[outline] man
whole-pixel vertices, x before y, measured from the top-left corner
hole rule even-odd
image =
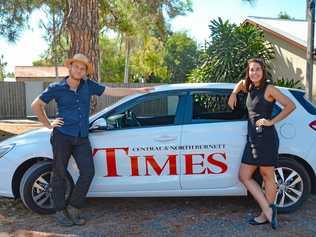
[[[32,106],[33,111],[44,126],[50,129],[53,129],[50,140],[53,152],[52,173],[52,198],[56,212],[55,216],[58,223],[63,226],[84,225],[86,221],[80,214],[80,209],[83,205],[87,193],[94,175],[94,167],[91,146],[88,137],[88,132],[90,105],[90,100],[92,95],[124,96],[136,93],[144,93],[149,91],[153,88],[114,88],[106,87],[86,78],[86,74],[92,75],[93,71],[93,67],[86,56],[82,54],[76,54],[72,58],[65,61],[65,65],[69,70],[69,76],[65,77],[62,81],[50,84],[46,90],[37,98],[33,101]],[[79,177],[69,199],[69,205],[67,206],[65,200],[65,194],[67,175],[67,167],[69,159],[71,155],[74,157],[80,173]],[[45,113],[44,106],[54,99],[56,101],[58,110],[57,117],[54,121],[50,122]]]

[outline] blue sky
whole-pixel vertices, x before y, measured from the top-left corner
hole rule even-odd
[[[248,16],[277,17],[280,11],[285,11],[292,17],[299,19],[305,19],[305,4],[306,0],[256,0],[255,4],[251,5],[241,0],[192,0],[193,4],[193,12],[186,15],[177,17],[171,21],[171,26],[174,31],[187,31],[189,35],[195,39],[198,43],[202,43],[207,40],[210,33],[208,26],[210,20],[220,17],[226,20],[239,24]],[[0,55],[4,54],[4,60],[8,62],[7,71],[14,72],[14,66],[23,66],[32,65],[32,61],[38,59],[41,53],[45,51],[47,44],[42,36],[42,32],[38,27],[38,23],[43,17],[43,12],[37,11],[31,16],[30,25],[32,29],[24,31],[19,40],[14,44],[8,42],[4,39],[0,37]]]

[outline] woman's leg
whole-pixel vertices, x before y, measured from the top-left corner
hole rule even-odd
[[[259,169],[261,176],[262,176],[265,188],[265,194],[266,198],[269,203],[270,204],[274,204],[276,196],[277,190],[277,185],[275,179],[274,167],[260,167]]]
[[[265,196],[269,204],[273,204],[275,201],[275,199],[277,191],[277,186],[275,181],[274,172],[274,167],[259,167],[259,169],[261,176],[262,176],[265,188]],[[264,220],[266,220],[267,219],[263,212],[261,212],[261,214],[257,217],[259,221]]]
[[[267,200],[261,188],[258,184],[252,177],[257,167],[253,165],[241,164],[239,174],[240,181],[245,185],[247,189],[252,195],[258,203],[262,211],[269,221],[271,221],[272,214],[272,210],[269,205],[270,204]]]

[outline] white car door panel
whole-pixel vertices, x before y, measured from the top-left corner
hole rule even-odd
[[[176,123],[176,115],[180,96],[171,94],[141,100],[124,111],[120,111],[114,117],[120,120],[113,121],[112,117],[107,118],[108,124],[112,126],[112,129],[104,131],[91,133],[90,138],[93,150],[95,166],[95,178],[92,184],[91,192],[117,192],[140,191],[171,190],[180,190],[180,169],[179,151],[171,148],[180,146],[181,132],[182,126]],[[124,114],[123,118],[120,114]]]
[[[180,180],[181,188],[185,190],[196,189],[213,189],[237,187],[242,188],[238,178],[238,172],[243,151],[246,143],[247,133],[247,122],[245,118],[246,111],[243,103],[233,111],[228,108],[227,101],[230,91],[216,90],[211,91],[193,92],[188,103],[187,124],[183,126],[183,133],[181,142],[181,146],[185,147],[192,146],[192,150],[181,150],[181,163],[182,171]],[[244,95],[240,95],[238,99],[244,101]]]
[[[90,137],[92,146],[94,151],[95,175],[94,190],[100,191],[115,191],[162,190],[164,189],[171,190],[179,188],[178,152],[174,152],[157,150],[159,146],[177,146],[180,141],[180,132],[181,126],[170,126],[157,129],[157,127],[151,128],[143,128],[126,130],[108,131],[94,134]],[[170,134],[168,133],[177,134],[172,141],[164,142],[158,142],[155,138],[162,134]]]
[[[238,172],[243,151],[244,146],[246,142],[245,130],[247,129],[247,123],[243,121],[241,122],[204,123],[203,124],[185,125],[183,128],[183,137],[181,142],[182,146],[194,145],[193,150],[187,152],[183,151],[181,153],[181,165],[183,172],[181,175],[181,185],[182,189],[207,189],[226,188],[238,185]],[[196,137],[192,145],[192,137]]]

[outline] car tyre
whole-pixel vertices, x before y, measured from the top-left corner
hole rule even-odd
[[[23,176],[20,185],[20,193],[21,199],[25,206],[35,212],[41,214],[51,214],[55,212],[53,206],[53,202],[51,196],[52,191],[50,186],[50,182],[52,171],[52,166],[51,162],[47,161],[43,161],[36,163],[27,170]],[[74,185],[74,183],[69,173],[68,174],[66,193],[66,201],[70,196],[71,192]]]

